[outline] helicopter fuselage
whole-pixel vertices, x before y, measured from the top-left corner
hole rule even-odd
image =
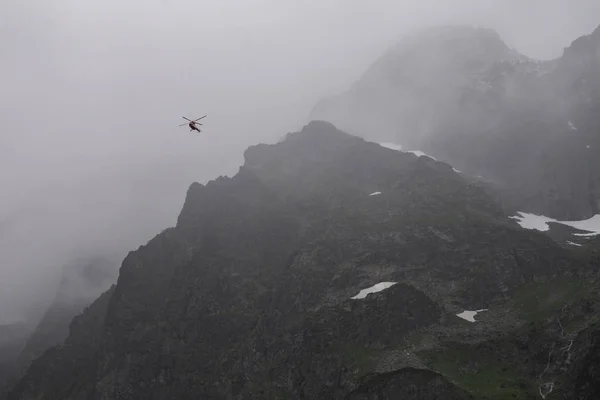
[[[190,129],[191,131],[196,130],[196,131],[201,132],[199,126],[203,125],[197,121],[206,117],[206,115],[204,116],[199,118],[195,120],[192,120],[185,117],[182,117],[186,120],[189,121],[188,124],[187,124]],[[178,126],[185,126],[186,124],[182,124]]]

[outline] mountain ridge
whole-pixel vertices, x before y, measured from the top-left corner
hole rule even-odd
[[[245,153],[245,162],[236,176],[190,185],[177,223],[127,255],[122,264],[117,282],[71,323],[69,336],[61,346],[54,347],[33,362],[23,378],[13,386],[5,399],[150,398],[211,398],[218,399],[293,398],[370,399],[385,391],[388,399],[406,392],[407,385],[415,385],[410,398],[421,400],[440,398],[484,398],[505,384],[514,393],[537,393],[533,373],[544,362],[534,362],[522,381],[501,380],[479,389],[442,366],[450,361],[434,359],[429,352],[452,348],[454,340],[463,346],[491,345],[520,328],[530,333],[529,316],[518,302],[503,312],[507,303],[551,282],[568,277],[575,282],[593,281],[596,262],[560,247],[544,234],[520,228],[480,185],[454,172],[450,165],[426,157],[395,151],[350,135],[323,121],[313,121],[278,144],[251,146]],[[490,308],[474,328],[455,314],[468,309]],[[396,283],[363,299],[353,299],[359,291],[383,281]],[[540,350],[545,351],[546,336],[540,333]],[[555,289],[559,301],[569,295]],[[587,319],[580,319],[581,329],[587,328]],[[575,359],[584,366],[585,353]],[[541,310],[543,318],[554,311]]]

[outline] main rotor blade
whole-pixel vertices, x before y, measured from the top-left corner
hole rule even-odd
[[[191,122],[193,121],[185,117],[181,117],[183,118]]]
[[[207,115],[204,116],[199,118],[193,121],[197,121],[206,117]]]
[[[177,125],[180,126],[185,126],[189,124],[185,123],[183,124]]]

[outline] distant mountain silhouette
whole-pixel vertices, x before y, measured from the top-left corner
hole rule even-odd
[[[398,143],[409,149],[421,150],[473,176],[481,176],[495,183],[515,206],[521,209],[563,219],[584,219],[600,212],[600,70],[600,27],[589,35],[576,39],[558,59],[545,61],[533,60],[508,47],[496,32],[489,29],[460,26],[445,26],[420,31],[406,38],[390,49],[367,70],[347,92],[321,101],[312,111],[311,118],[331,121],[342,129],[372,140]]]

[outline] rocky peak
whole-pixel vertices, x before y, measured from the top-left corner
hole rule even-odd
[[[347,192],[352,192],[354,197],[367,191],[374,192],[400,176],[410,173],[414,168],[432,168],[417,162],[417,155],[394,151],[339,130],[331,123],[322,121],[311,121],[300,132],[289,133],[284,141],[274,144],[259,144],[248,148],[244,153],[245,162],[236,175],[230,178],[221,177],[204,185],[195,182],[189,187],[183,208],[178,219],[177,227],[196,226],[207,223],[217,215],[222,215],[225,206],[239,214],[243,209],[256,210],[285,198],[298,203],[321,197],[342,196]],[[446,172],[452,169],[445,164]]]
[[[478,71],[497,61],[522,57],[515,51],[510,49],[503,41],[498,33],[490,28],[460,26],[441,26],[421,30],[405,38],[392,47],[367,71],[362,79],[367,80],[370,75],[379,76],[380,74],[395,75],[403,72],[411,75],[411,78],[435,79],[435,83],[445,82],[438,76],[430,76],[432,71],[444,71],[456,78],[455,74]]]
[[[243,168],[258,173],[271,174],[275,173],[285,175],[299,173],[299,169],[308,168],[320,168],[320,164],[329,161],[327,156],[334,156],[345,153],[351,147],[363,140],[350,136],[338,130],[331,123],[323,121],[312,121],[299,132],[289,133],[283,141],[274,145],[261,144],[249,147],[244,153],[245,164]]]
[[[600,50],[600,25],[593,32],[587,35],[582,36],[574,40],[569,47],[565,48],[563,55],[563,57],[599,57],[598,51]]]
[[[373,140],[394,142],[424,151],[423,144],[455,115],[462,112],[466,88],[488,88],[490,79],[482,75],[495,64],[504,61],[510,62],[513,69],[517,63],[529,65],[528,59],[506,45],[495,30],[460,25],[436,27],[420,30],[398,42],[373,63],[357,81],[342,95],[319,102],[312,111],[311,118],[327,120],[344,130],[359,135],[367,135]],[[487,75],[499,75],[492,70]],[[505,65],[499,69],[508,70]]]
[[[233,196],[247,203],[253,202],[260,204],[271,201],[269,197],[291,197],[298,203],[310,198],[350,196],[360,196],[367,191],[374,192],[395,182],[422,174],[430,174],[432,180],[441,175],[450,181],[459,179],[450,165],[425,157],[418,157],[412,153],[398,152],[341,131],[332,124],[324,121],[311,121],[298,132],[288,134],[284,141],[274,144],[261,144],[249,147],[244,153],[245,162],[235,177],[219,179],[204,186],[193,184],[188,193],[188,198],[182,214],[187,214],[194,204],[203,203],[206,210],[208,202],[218,207],[223,201],[223,197],[229,198]]]
[[[569,47],[565,48],[564,52],[559,61],[557,72],[555,78],[557,87],[571,110],[572,113],[576,113],[578,106],[582,106],[586,108],[595,107],[591,112],[596,113],[598,105],[600,102],[600,25],[593,33],[580,37],[573,41]]]
[[[393,49],[397,51],[416,50],[438,50],[459,56],[470,54],[488,55],[491,59],[498,59],[511,54],[511,50],[502,39],[498,32],[493,29],[478,26],[458,25],[444,25],[442,26],[436,26],[420,30],[408,36],[399,42]]]

